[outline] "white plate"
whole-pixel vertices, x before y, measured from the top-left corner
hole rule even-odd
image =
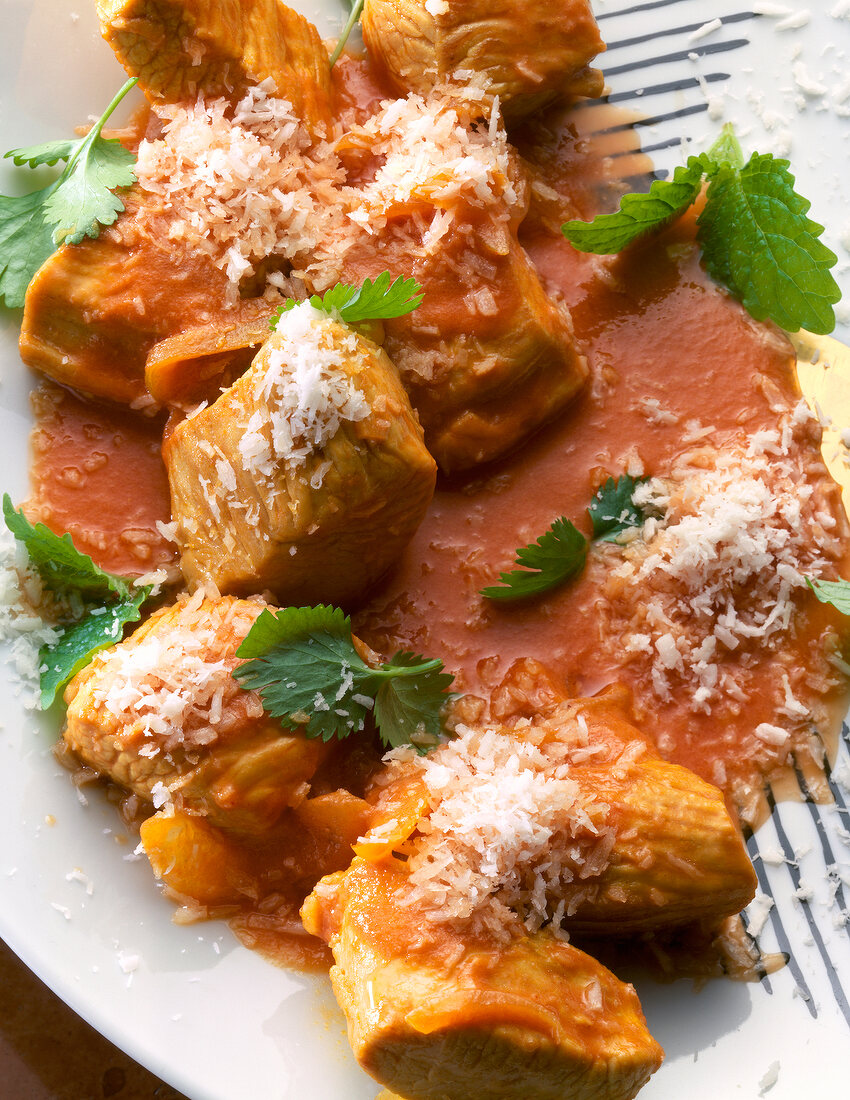
[[[120,1047],[195,1100],[240,1100],[251,1095],[286,1100],[371,1100],[379,1090],[351,1061],[343,1021],[324,980],[278,970],[243,948],[218,923],[179,929],[170,922],[171,905],[156,893],[147,863],[132,859],[132,843],[118,843],[118,818],[95,791],[84,806],[49,751],[56,730],[25,715],[10,688],[2,684],[0,747],[0,935],[69,1004]],[[658,0],[641,4],[599,0],[600,25],[611,47],[603,61],[614,96],[645,113],[642,138],[663,170],[680,163],[683,134],[703,146],[726,120],[735,120],[746,147],[791,154],[801,190],[813,200],[812,216],[828,224],[827,240],[840,255],[839,279],[847,288],[850,214],[839,198],[850,173],[850,0],[815,0],[807,27],[785,29],[778,15],[752,16],[729,0]],[[667,1051],[667,1062],[641,1094],[647,1100],[757,1098],[778,1068],[770,1100],[796,1100],[816,1084],[819,1095],[847,1087],[850,1011],[841,983],[850,991],[850,932],[840,916],[850,892],[850,849],[838,826],[849,826],[846,791],[835,789],[843,805],[824,809],[786,804],[756,839],[769,861],[755,860],[763,881],[777,900],[761,941],[767,950],[790,946],[794,963],[759,986],[717,981],[696,993],[688,982],[638,987],[651,1029]],[[121,72],[98,36],[90,0],[78,0],[71,12],[64,0],[0,0],[0,150],[59,136],[108,102]],[[0,429],[7,458],[2,485],[18,500],[26,495],[27,373],[19,361],[15,344],[18,316],[0,315]],[[335,0],[306,0],[305,9],[329,35],[343,19]],[[7,194],[21,179],[3,166],[0,190]],[[706,17],[730,17],[717,29],[703,27]],[[800,886],[814,892],[807,903],[791,897]],[[772,854],[779,848],[792,862],[778,864]],[[848,340],[846,323],[835,334]]]

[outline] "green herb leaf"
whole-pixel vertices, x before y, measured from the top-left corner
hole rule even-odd
[[[9,307],[23,306],[26,290],[33,276],[55,249],[51,227],[44,222],[44,203],[58,183],[53,183],[49,187],[18,197],[0,196],[0,295]]]
[[[412,278],[397,277],[393,282],[389,271],[384,271],[373,281],[367,278],[360,288],[338,283],[322,296],[314,295],[309,299],[311,305],[330,316],[352,325],[366,321],[386,319],[403,316],[412,312],[418,307],[423,298],[422,287]],[[281,316],[299,304],[291,299],[279,308],[271,320],[271,328],[275,329]]]
[[[446,692],[454,677],[442,671],[443,665],[439,660],[426,661],[420,656],[407,652],[400,652],[381,668],[385,674],[399,670],[392,678],[384,680],[378,689],[375,699],[375,719],[385,744],[395,748],[410,742],[412,738],[417,748],[421,750],[437,743],[442,727],[440,712],[447,699]]]
[[[41,649],[40,703],[43,710],[52,705],[60,689],[101,650],[119,640],[125,624],[139,620],[141,608],[151,593],[151,586],[134,588],[128,579],[102,570],[86,555],[77,550],[68,534],[60,537],[42,523],[32,525],[22,511],[15,509],[8,494],[3,495],[3,513],[6,525],[18,541],[24,545],[32,565],[38,572],[45,586],[59,596],[66,596],[79,610],[79,616],[57,626],[60,636],[57,642]]]
[[[811,204],[794,190],[795,181],[787,161],[756,152],[746,162],[732,127],[727,125],[709,152],[688,159],[687,166],[677,168],[671,181],[654,181],[648,194],[624,195],[618,213],[600,216],[588,223],[572,221],[561,227],[565,235],[577,249],[603,254],[618,252],[648,231],[660,228],[684,211],[698,196],[704,176],[708,181],[704,208],[698,219],[698,238],[708,274],[728,289],[758,321],[769,318],[791,333],[802,327],[819,334],[831,333],[835,323],[833,305],[840,300],[840,291],[830,271],[838,259],[819,239],[824,227],[806,217]]]
[[[113,224],[125,205],[110,189],[130,186],[135,180],[135,156],[115,139],[104,139],[99,136],[99,128],[103,123],[103,119],[89,133],[67,168],[59,187],[52,191],[44,204],[44,219],[54,225],[53,238],[57,246],[66,243],[78,243],[86,236],[97,238],[101,227]]]
[[[38,571],[44,583],[57,594],[76,590],[85,600],[103,600],[115,595],[125,599],[130,593],[130,587],[126,579],[102,570],[86,555],[77,550],[69,534],[60,537],[42,523],[32,525],[21,510],[15,509],[8,494],[3,495],[3,513],[6,524],[16,539],[23,543],[33,565]]]
[[[59,160],[66,161],[73,155],[80,143],[79,139],[58,139],[33,146],[9,151],[4,154],[4,158],[11,158],[16,166],[27,166],[31,168],[35,168],[41,165],[55,165]]]
[[[42,189],[20,197],[0,196],[0,294],[8,306],[22,306],[26,289],[38,269],[55,249],[63,243],[79,243],[85,236],[97,237],[101,226],[112,224],[125,206],[111,189],[130,186],[136,179],[133,169],[135,157],[116,140],[102,138],[101,132],[105,123],[125,95],[136,82],[135,78],[127,81],[86,136],[77,140],[58,140],[6,153],[18,166],[27,165],[32,168],[67,161],[59,179]]]
[[[676,167],[672,180],[657,180],[653,182],[648,193],[632,193],[623,195],[618,212],[598,216],[588,223],[577,220],[571,221],[562,226],[562,232],[574,247],[581,251],[602,254],[618,253],[641,236],[668,225],[694,202],[700,191],[704,165],[696,158],[690,157],[687,166]]]
[[[233,672],[244,688],[259,690],[266,710],[290,729],[301,728],[309,737],[343,738],[364,728],[367,714],[374,709],[376,725],[385,744],[393,747],[420,739],[421,730],[433,738],[440,730],[440,710],[447,699],[446,691],[453,678],[441,672],[443,662],[401,653],[375,669],[365,663],[356,651],[352,637],[350,618],[337,608],[322,606],[263,611],[236,653],[246,661]]]
[[[642,525],[645,517],[643,512],[632,500],[637,485],[647,479],[624,475],[617,479],[610,478],[600,487],[588,509],[588,514],[591,520],[594,540],[612,542],[617,542],[620,535],[625,531]]]
[[[95,654],[121,640],[125,624],[140,620],[142,606],[150,594],[150,587],[142,587],[126,598],[102,608],[93,609],[79,621],[64,628],[60,639],[52,646],[43,646],[39,654],[42,668],[40,678],[40,707],[46,709],[52,705],[60,689],[78,672],[90,663]]]
[[[843,579],[835,581],[829,581],[806,577],[807,583],[819,600],[824,603],[832,605],[843,614],[850,616],[850,582]]]
[[[500,585],[486,587],[480,591],[482,595],[493,600],[511,600],[522,599],[542,593],[576,575],[584,568],[588,547],[588,541],[569,520],[562,516],[554,522],[544,534],[534,542],[517,551],[515,563],[522,568],[499,574]]]
[[[698,219],[699,237],[705,266],[711,276],[723,283],[757,321],[769,318],[788,331],[795,331],[802,327],[821,335],[832,331],[835,323],[833,305],[840,300],[840,292],[829,270],[838,258],[818,239],[824,228],[805,216],[811,204],[794,191],[794,178],[788,170],[788,162],[765,155],[754,154],[741,170],[722,165],[710,180],[703,212]]]
[[[515,563],[522,568],[499,574],[501,585],[482,588],[480,595],[490,599],[508,601],[535,596],[561,584],[581,572],[584,567],[590,543],[572,523],[562,516],[535,542],[517,551]],[[633,499],[635,489],[644,479],[624,475],[616,479],[610,477],[597,491],[587,511],[592,527],[592,541],[618,542],[621,534],[628,529],[642,525],[646,515]]]

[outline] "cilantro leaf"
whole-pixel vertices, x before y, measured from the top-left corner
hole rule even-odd
[[[44,203],[44,219],[54,224],[53,238],[57,247],[63,243],[78,243],[86,236],[97,238],[101,226],[112,225],[125,206],[111,189],[130,186],[136,178],[133,168],[136,156],[115,139],[105,139],[99,136],[102,119],[85,138],[74,157],[69,163],[60,186],[51,192]]]
[[[824,603],[832,605],[844,615],[850,615],[850,582],[843,579],[835,581],[830,581],[806,577],[807,583],[819,600]]]
[[[11,150],[4,154],[4,158],[11,158],[16,166],[27,166],[35,168],[41,165],[55,165],[59,160],[66,161],[72,156],[79,144],[79,139],[58,139],[29,147]]]
[[[121,640],[124,626],[140,619],[142,606],[150,593],[150,587],[142,587],[129,596],[105,607],[92,610],[77,622],[64,628],[60,639],[52,646],[43,646],[40,652],[41,671],[40,680],[40,707],[46,709],[52,705],[60,689],[78,672],[86,666],[97,653]]]
[[[423,296],[422,287],[412,278],[397,277],[393,282],[389,271],[384,271],[373,281],[367,278],[360,287],[340,283],[335,285],[322,296],[314,295],[309,299],[310,304],[330,316],[352,325],[366,321],[388,319],[412,313],[421,303]],[[277,310],[271,321],[271,328],[275,329],[282,315],[300,304],[291,298]]]
[[[599,216],[588,223],[570,221],[561,228],[566,238],[579,250],[604,254],[616,253],[647,232],[664,227],[697,199],[704,178],[708,181],[704,207],[698,219],[698,239],[706,269],[715,280],[725,286],[757,320],[770,319],[791,333],[802,327],[819,334],[831,333],[835,323],[833,305],[840,300],[840,291],[830,271],[838,259],[819,239],[824,227],[806,217],[811,204],[794,190],[795,182],[788,161],[755,152],[747,162],[731,127],[727,125],[709,150],[676,169],[671,181],[655,181],[647,194],[624,195],[617,213]]]
[[[573,524],[563,516],[553,522],[547,531],[533,543],[517,551],[515,563],[522,568],[499,574],[500,585],[485,587],[480,593],[487,598],[497,600],[514,600],[540,594],[576,575],[584,568],[589,543]]]
[[[116,140],[102,138],[101,133],[104,125],[121,100],[136,82],[135,77],[125,83],[84,139],[63,139],[7,152],[16,165],[34,167],[67,161],[60,177],[46,187],[19,197],[0,196],[0,295],[9,307],[22,306],[26,289],[38,269],[57,247],[64,243],[79,243],[85,236],[97,237],[101,226],[112,224],[125,207],[112,189],[130,186],[136,179],[133,169],[135,157]]]
[[[617,542],[620,535],[626,530],[642,525],[645,517],[643,512],[633,501],[635,489],[646,478],[635,478],[628,475],[624,475],[617,479],[610,478],[598,489],[588,509],[588,514],[591,520],[594,540],[612,542]]]
[[[495,600],[510,601],[538,595],[565,582],[583,570],[590,543],[572,523],[562,516],[535,542],[517,551],[515,563],[522,568],[499,574],[500,585],[485,587],[479,591],[482,596]],[[611,477],[597,490],[587,511],[592,527],[592,542],[618,542],[623,531],[642,525],[645,517],[643,511],[633,500],[635,489],[644,479],[624,475],[616,479]]]
[[[354,26],[360,19],[364,4],[364,0],[351,0],[351,10],[347,21],[343,29],[335,47],[329,59],[329,67],[332,68],[340,56],[350,34]]]
[[[262,612],[237,651],[237,656],[249,659],[233,672],[245,688],[258,690],[262,696],[265,708],[288,729],[303,728],[308,737],[320,737],[325,741],[364,729],[368,708],[352,696],[370,694],[364,687],[372,671],[358,655],[352,641],[350,619],[339,609],[320,604],[313,608],[287,608],[276,614],[267,608]]]
[[[442,662],[399,652],[392,660],[374,669],[359,656],[353,641],[350,618],[339,609],[324,605],[313,607],[291,607],[275,612],[265,608],[236,653],[246,660],[233,673],[244,688],[259,690],[266,710],[290,729],[301,728],[308,737],[320,737],[325,741],[363,730],[368,713],[374,709],[376,725],[385,744],[393,747],[413,741],[422,742],[422,731],[433,739],[440,730],[440,710],[447,699],[446,690],[454,677],[442,672]]]
[[[665,226],[683,213],[696,199],[700,191],[704,167],[697,158],[690,157],[687,166],[676,167],[672,180],[654,180],[648,193],[632,193],[622,196],[618,212],[598,216],[588,223],[578,220],[569,221],[562,228],[562,232],[574,247],[581,251],[602,254],[618,253],[641,236]]]
[[[382,668],[386,672],[395,669],[404,669],[405,673],[386,680],[379,686],[375,699],[375,719],[385,744],[395,748],[412,741],[420,749],[437,743],[442,727],[440,712],[447,699],[446,692],[453,680],[452,675],[442,672],[442,662],[438,660],[426,661],[420,656],[407,652],[399,652]]]
[[[57,625],[60,636],[53,645],[44,645],[40,651],[40,704],[43,710],[52,705],[60,689],[101,650],[120,640],[125,624],[139,620],[142,606],[151,594],[151,586],[132,588],[129,579],[103,571],[86,555],[77,550],[68,534],[60,537],[42,523],[32,525],[22,511],[15,509],[8,494],[3,494],[3,513],[6,524],[16,539],[24,545],[32,565],[38,572],[45,586],[57,595],[70,597],[69,604],[80,613]]]

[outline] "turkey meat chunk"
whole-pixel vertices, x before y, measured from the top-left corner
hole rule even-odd
[[[262,601],[204,598],[200,593],[157,611],[126,640],[99,655],[70,682],[64,696],[68,706],[64,741],[86,765],[157,806],[169,803],[232,830],[254,832],[270,827],[286,808],[306,798],[310,779],[329,751],[323,743],[285,730],[265,712],[258,694],[241,689],[231,674],[240,662],[235,652],[263,609]]]
[[[219,318],[232,324],[269,309],[261,299],[241,300],[234,309],[228,307],[228,280],[207,255],[169,239],[169,218],[160,198],[135,187],[122,196],[127,211],[96,238],[61,247],[42,265],[28,288],[20,336],[20,353],[26,364],[58,382],[89,394],[122,403],[151,401],[145,385],[145,364],[150,349],[159,341],[183,330],[187,317],[210,324]]]
[[[208,97],[223,96],[238,99],[245,89],[271,79],[278,95],[290,101],[297,115],[314,135],[325,131],[330,122],[331,92],[329,58],[316,29],[303,16],[277,0],[98,0],[97,7],[103,34],[130,75],[138,77],[141,86],[151,100],[191,104],[199,93]]]
[[[283,314],[276,330],[257,355],[250,369],[211,405],[177,425],[163,446],[184,573],[191,584],[212,581],[220,591],[241,595],[270,589],[283,604],[350,603],[394,563],[424,516],[434,490],[436,466],[423,441],[422,432],[393,364],[376,344],[305,303]]]
[[[588,0],[556,0],[548,4],[529,0],[385,0],[366,0],[362,17],[363,37],[371,56],[379,61],[400,89],[426,93],[436,85],[453,80],[473,83],[498,96],[508,118],[525,115],[559,96],[596,95],[602,92],[603,76],[589,64],[604,48]]]
[[[350,1042],[357,1060],[374,1078],[410,1100],[503,1100],[631,1100],[659,1065],[664,1054],[648,1032],[635,991],[586,954],[543,931],[531,936],[519,930],[508,943],[493,943],[412,918],[404,900],[404,871],[356,858],[348,871],[322,879],[301,910],[306,929],[329,942],[336,961],[330,972],[334,991],[346,1015]]]

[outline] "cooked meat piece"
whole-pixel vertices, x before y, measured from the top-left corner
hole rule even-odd
[[[477,928],[505,922],[508,913],[533,905],[537,924],[561,912],[564,927],[603,936],[674,927],[702,920],[716,921],[739,912],[754,896],[756,878],[740,835],[725,806],[721,792],[685,768],[664,761],[630,720],[627,691],[612,687],[594,698],[567,700],[535,662],[522,662],[494,697],[494,710],[510,706],[511,718],[461,726],[458,739],[424,757],[392,767],[396,774],[381,790],[369,834],[356,847],[357,854],[380,864],[400,850],[406,857],[412,891],[410,903],[426,912],[438,903],[449,919]],[[524,775],[514,807],[513,774]],[[467,807],[473,803],[480,809],[470,830]],[[455,868],[447,878],[441,865],[451,858]],[[542,850],[527,840],[532,834],[542,837]],[[527,896],[531,880],[537,882],[533,904]],[[501,779],[500,754],[505,756],[506,779]],[[479,846],[487,847],[487,861],[481,859]],[[528,830],[513,824],[528,818]],[[515,706],[524,695],[530,705]]]
[[[157,197],[134,189],[122,196],[127,212],[96,238],[61,247],[40,267],[27,292],[19,346],[25,363],[61,383],[90,394],[127,404],[148,398],[144,376],[147,353],[159,340],[185,329],[188,317],[198,324],[222,316],[222,324],[235,324],[269,308],[262,300],[246,300],[233,309],[226,308],[228,281],[207,256],[179,245],[168,238],[168,221]]]
[[[571,319],[566,309],[549,299],[534,268],[510,227],[489,218],[480,219],[470,210],[444,235],[437,252],[416,257],[409,269],[425,289],[423,302],[413,314],[386,321],[384,346],[398,369],[423,426],[426,444],[443,472],[453,473],[496,458],[509,451],[574,399],[588,378],[587,362],[575,344]],[[388,256],[388,248],[367,268],[357,267],[355,281],[375,275]],[[347,261],[352,268],[359,263],[353,251]]]
[[[403,899],[403,872],[356,858],[348,871],[321,880],[301,911],[306,929],[328,941],[336,961],[330,972],[334,991],[347,1016],[350,1045],[363,1068],[383,1084],[411,1100],[505,1100],[630,1100],[659,1066],[664,1053],[648,1033],[636,993],[588,955],[544,932],[531,936],[519,932],[507,945],[468,939],[448,930],[412,919]]]
[[[323,743],[286,731],[264,711],[258,694],[241,689],[230,673],[240,663],[234,654],[264,606],[261,602],[201,598],[200,594],[156,612],[126,640],[101,654],[69,683],[65,696],[68,708],[64,740],[87,765],[158,806],[168,801],[186,811],[208,817],[211,822],[239,831],[255,831],[272,826],[285,808],[305,798],[309,780],[329,751]]]
[[[277,330],[259,352],[250,369],[213,404],[176,426],[163,446],[185,575],[192,584],[212,580],[220,591],[243,595],[270,589],[283,604],[350,603],[394,563],[421,520],[433,494],[437,467],[423,444],[422,432],[392,363],[376,344],[305,304],[284,314]]]
[[[269,338],[272,309],[270,305],[266,312],[259,311],[255,320],[243,321],[220,319],[215,324],[193,327],[157,343],[150,351],[146,359],[145,380],[147,389],[157,402],[164,405],[196,404],[206,399],[210,388],[229,385],[249,367],[259,347]]]
[[[382,64],[391,78],[402,90],[426,93],[436,85],[456,78],[458,70],[499,98],[508,118],[516,118],[535,110],[559,96],[600,95],[603,84],[602,74],[588,65],[604,48],[588,0],[557,0],[549,5],[529,0],[433,0],[366,0],[362,17],[363,37],[370,55]]]
[[[323,132],[330,121],[330,73],[328,55],[313,24],[278,0],[96,0],[104,37],[129,73],[139,78],[140,85],[153,101],[190,103],[199,92],[207,96],[241,97],[246,88],[272,78],[279,96],[288,99],[313,134]]]

